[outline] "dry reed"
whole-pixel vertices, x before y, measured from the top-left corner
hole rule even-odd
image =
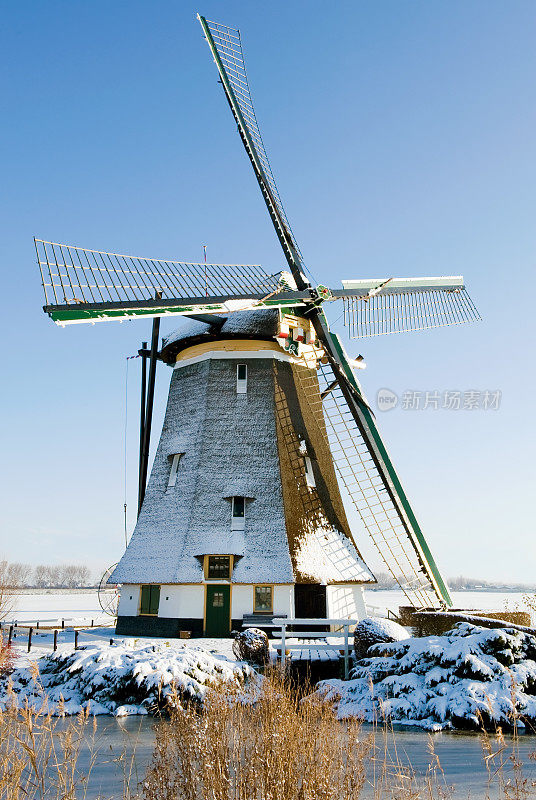
[[[254,703],[245,703],[239,696],[215,692],[209,696],[202,711],[192,705],[183,710],[176,710],[157,726],[154,756],[143,786],[144,800],[354,800],[363,796],[380,800],[384,798],[445,798],[450,794],[430,738],[430,766],[425,776],[417,777],[411,768],[396,751],[396,735],[384,723],[366,732],[358,720],[338,721],[331,705],[321,701],[317,695],[304,698],[289,681],[274,673],[265,680],[260,695]]]
[[[397,733],[382,719],[374,726],[363,727],[358,720],[338,721],[331,706],[315,696],[306,696],[277,672],[267,676],[257,696],[248,698],[226,687],[210,691],[202,708],[192,702],[182,709],[179,701],[168,717],[158,720],[153,760],[139,788],[145,800],[353,800],[364,797],[373,800],[443,800],[454,796],[454,789],[447,785],[431,734],[427,744],[428,768],[417,774],[403,752],[399,752]],[[74,800],[92,794],[91,775],[96,765],[110,759],[97,746],[95,721],[83,713],[67,721],[51,715],[44,696],[41,707],[17,706],[14,700],[0,716],[0,800]],[[494,734],[482,732],[481,740],[487,776],[477,797],[519,800],[536,796],[535,786],[521,760],[516,726],[512,739],[506,739],[499,728]],[[131,800],[136,797],[136,749],[129,755],[122,753],[123,781],[119,780],[113,796]],[[84,771],[77,767],[83,748],[91,751]],[[464,757],[463,744],[460,740],[460,759]]]

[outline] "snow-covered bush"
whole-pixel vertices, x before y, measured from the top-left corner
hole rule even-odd
[[[365,657],[370,646],[376,644],[400,641],[409,638],[409,635],[405,628],[393,621],[387,619],[367,617],[360,621],[354,630],[354,650],[356,658],[359,660]]]
[[[486,629],[465,623],[459,623],[444,636],[432,636],[372,646],[367,657],[358,662],[349,681],[329,680],[319,683],[317,690],[327,701],[335,701],[339,718],[356,716],[370,722],[386,717],[389,721],[417,725],[432,730],[451,728],[475,729],[499,725],[510,729],[514,723],[536,729],[536,638],[529,634],[511,629]]]
[[[37,671],[26,668],[17,669],[0,679],[0,709],[15,699],[19,703],[27,700],[30,704],[41,705],[44,698],[54,713],[74,714],[88,708],[91,714],[114,714],[118,716],[133,714],[145,714],[174,702],[188,699],[202,702],[208,689],[223,683],[232,688],[240,689],[257,674],[250,667],[213,656],[202,649],[178,643],[152,642],[137,640],[135,647],[124,644],[111,645],[100,643],[69,652],[59,652],[44,656],[37,661]],[[14,692],[8,693],[9,682]]]
[[[250,628],[238,633],[233,642],[232,648],[234,656],[239,660],[260,666],[266,664],[269,659],[269,643],[267,634],[263,631],[257,628]]]

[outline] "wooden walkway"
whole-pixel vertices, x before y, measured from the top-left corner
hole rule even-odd
[[[342,642],[339,650],[328,649],[322,649],[323,645],[327,645],[327,639],[308,639],[302,638],[294,640],[294,637],[290,636],[286,641],[286,646],[297,644],[301,646],[297,649],[290,649],[286,655],[286,660],[297,661],[307,661],[334,662],[338,663],[343,655],[344,649],[344,645]],[[281,643],[277,643],[274,648],[278,653],[278,658],[281,659]]]
[[[343,663],[344,676],[346,680],[349,674],[350,644],[350,627],[354,627],[359,620],[353,619],[337,619],[305,618],[293,619],[274,617],[269,625],[275,632],[280,632],[280,638],[272,641],[277,657],[284,665],[287,660],[293,663],[329,663],[338,664],[342,657]],[[287,630],[296,626],[308,629],[303,631]],[[243,627],[254,627],[248,623]]]

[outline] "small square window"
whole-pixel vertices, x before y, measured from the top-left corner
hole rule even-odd
[[[207,574],[207,578],[212,579],[216,578],[229,579],[230,577],[230,572],[231,560],[230,556],[208,556]]]
[[[304,459],[305,469],[306,483],[309,488],[316,488],[316,483],[315,478],[313,470],[311,458],[309,456],[305,456]]]
[[[236,388],[237,394],[243,394],[247,393],[247,364],[237,364],[237,383]]]
[[[273,586],[255,586],[254,591],[254,612],[265,612],[271,613],[273,609]]]
[[[232,498],[232,509],[231,530],[245,530],[245,497],[241,496],[236,496]]]
[[[176,483],[178,470],[180,461],[183,454],[179,453],[172,456],[170,456],[171,460],[171,465],[169,477],[168,482],[168,488],[174,487]]]
[[[214,592],[213,595],[213,599],[212,606],[220,608],[224,606],[224,596],[223,592]]]
[[[234,496],[233,499],[233,517],[238,518],[243,518],[245,515],[245,498],[241,496]]]

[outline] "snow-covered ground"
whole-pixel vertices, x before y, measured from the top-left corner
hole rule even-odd
[[[481,590],[483,591],[471,591],[451,592],[452,599],[455,607],[467,609],[494,611],[498,610],[527,611],[522,592],[500,592]],[[389,610],[396,612],[399,606],[408,605],[408,601],[400,590],[383,590],[365,589],[365,603],[372,611],[376,610],[385,612]]]
[[[28,590],[13,596],[8,620],[16,620],[22,623],[28,621],[43,620],[57,620],[61,625],[61,619],[82,618],[104,620],[105,616],[100,606],[96,590],[64,590],[52,589],[50,590]]]

